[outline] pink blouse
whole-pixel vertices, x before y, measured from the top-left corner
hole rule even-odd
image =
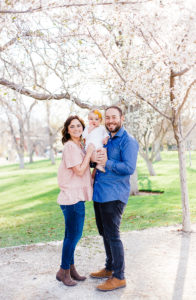
[[[62,156],[62,160],[59,167],[58,172],[58,183],[60,188],[60,192],[57,199],[57,203],[61,205],[71,205],[76,203],[80,201],[88,201],[92,200],[92,179],[90,171],[90,167],[86,169],[85,173],[81,176],[78,176],[72,169],[72,167],[76,166],[82,163],[85,156],[85,154],[80,147],[70,140],[64,144]]]

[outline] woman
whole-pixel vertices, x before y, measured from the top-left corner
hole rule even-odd
[[[65,121],[62,133],[62,142],[64,145],[61,164],[60,164],[58,172],[58,182],[60,189],[57,202],[59,203],[65,219],[65,234],[62,251],[62,256],[60,268],[56,275],[56,279],[63,282],[66,286],[73,286],[77,284],[73,279],[80,281],[87,279],[83,276],[80,276],[76,270],[74,263],[74,254],[75,248],[82,235],[85,215],[85,201],[88,201],[92,199],[92,182],[89,165],[91,155],[94,150],[94,146],[90,144],[85,152],[81,143],[81,137],[85,127],[83,121],[77,116],[71,116]]]

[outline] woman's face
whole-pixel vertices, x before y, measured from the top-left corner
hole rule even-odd
[[[79,139],[81,136],[83,132],[83,127],[79,120],[77,119],[73,119],[68,127],[68,133],[69,133],[71,138],[75,139]]]

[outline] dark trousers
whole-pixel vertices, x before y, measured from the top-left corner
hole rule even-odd
[[[62,211],[64,216],[65,222],[65,235],[63,243],[62,253],[61,266],[62,269],[70,269],[70,265],[74,264],[74,254],[75,248],[82,235],[85,216],[85,202],[81,201],[73,205],[60,205]]]
[[[113,276],[119,279],[124,279],[124,271],[125,267],[124,256],[124,250],[122,242],[120,238],[120,225],[122,214],[126,205],[122,202],[118,200],[114,201],[103,203],[94,202],[94,207],[97,227],[100,235],[103,237],[104,244],[106,255],[106,260],[105,269],[113,271]]]

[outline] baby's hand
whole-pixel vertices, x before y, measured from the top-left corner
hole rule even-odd
[[[93,125],[91,123],[88,129],[88,133],[89,133],[96,127]]]
[[[102,142],[103,142],[103,145],[106,145],[108,141],[109,137],[105,137]]]

